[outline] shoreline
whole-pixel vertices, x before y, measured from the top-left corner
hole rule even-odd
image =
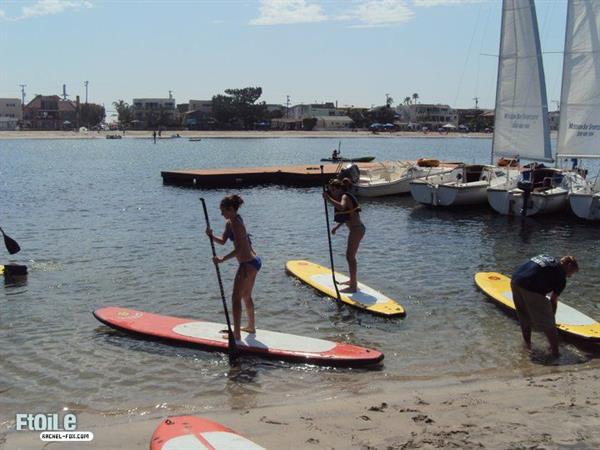
[[[597,361],[590,361],[584,369],[577,365],[542,367],[536,374],[504,375],[499,374],[483,379],[472,376],[412,382],[396,382],[364,387],[361,392],[342,392],[319,400],[298,398],[284,404],[223,406],[212,410],[202,406],[190,414],[207,418],[224,424],[265,448],[316,448],[361,448],[365,449],[384,448],[412,449],[449,448],[473,449],[488,448],[536,448],[540,445],[547,449],[575,446],[579,448],[600,448],[600,430],[597,426],[600,410],[599,374]],[[157,411],[115,416],[108,414],[78,413],[78,430],[94,432],[94,441],[79,445],[81,449],[146,450],[153,432],[167,414],[156,405]],[[0,448],[33,450],[45,448],[48,444],[41,441],[37,432],[11,432],[0,436]],[[176,408],[172,415],[188,415],[184,408]]]
[[[289,138],[384,138],[444,138],[492,139],[493,133],[463,133],[453,132],[449,133],[429,132],[412,132],[406,131],[373,133],[368,131],[271,131],[164,131],[162,137],[156,140],[185,141],[190,138],[215,139],[225,139],[229,138],[242,139]],[[21,139],[41,140],[46,139],[106,139],[106,135],[120,135],[124,139],[152,139],[152,131],[140,131],[129,130],[124,134],[118,131],[103,131],[99,132],[91,131],[81,133],[69,131],[28,131],[0,131],[0,140]],[[170,138],[174,134],[179,134],[181,138]]]

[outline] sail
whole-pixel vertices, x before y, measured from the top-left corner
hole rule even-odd
[[[558,155],[589,156],[600,157],[600,0],[569,0],[568,3],[560,110],[560,124],[557,151]]]
[[[534,0],[504,0],[502,8],[502,21],[496,97],[493,154],[500,156],[519,156],[524,159],[544,161],[552,161],[552,155],[550,141],[546,90]]]

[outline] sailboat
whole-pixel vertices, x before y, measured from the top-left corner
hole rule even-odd
[[[487,188],[488,200],[493,209],[503,214],[529,216],[560,211],[567,207],[569,190],[583,182],[583,178],[577,173],[544,166],[538,162],[553,162],[550,140],[546,90],[538,28],[533,0],[504,0],[503,6],[496,102],[495,130],[493,143],[494,153],[503,156],[516,156],[533,162],[523,168],[517,186],[507,185]]]
[[[560,125],[557,149],[557,158],[600,158],[600,3],[596,0],[568,0],[560,111]],[[594,180],[581,183],[573,188],[569,196],[569,200],[572,211],[580,218],[591,220],[600,220],[600,186],[597,175]]]
[[[517,155],[534,158],[541,155],[544,160],[551,160],[547,113],[541,56],[535,11],[533,0],[503,0],[502,19],[495,116],[495,130],[490,165],[465,165],[452,179],[434,183],[426,179],[411,181],[410,186],[412,197],[420,203],[435,206],[447,206],[472,205],[490,202],[494,208],[505,209],[502,205],[510,195],[511,190],[516,187],[519,174],[519,169],[509,164],[501,168],[493,165],[494,156],[507,156],[513,158]],[[544,130],[548,136],[544,143],[540,138]],[[523,147],[527,148],[528,153],[523,152]]]
[[[515,185],[518,174],[518,169],[511,169],[508,165],[505,171],[492,165],[470,164],[463,164],[455,173],[451,180],[444,180],[419,179],[410,182],[411,196],[420,203],[433,206],[455,206],[483,204],[487,202],[487,189],[492,186],[505,185],[510,181]]]

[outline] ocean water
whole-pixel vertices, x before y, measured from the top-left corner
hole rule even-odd
[[[286,275],[283,267],[288,259],[308,259],[327,266],[329,259],[321,188],[300,189],[271,186],[240,189],[245,202],[241,211],[264,265],[258,276],[254,294],[259,328],[348,342],[382,350],[387,357],[378,370],[331,369],[243,358],[239,367],[231,368],[225,355],[175,347],[128,337],[99,323],[91,314],[95,309],[111,305],[214,321],[223,321],[222,307],[199,197],[205,197],[215,231],[223,227],[217,203],[232,190],[196,190],[162,185],[161,170],[315,163],[338,146],[338,139],[206,139],[196,143],[181,139],[153,141],[142,139],[102,140],[0,140],[0,226],[21,244],[22,251],[12,257],[5,252],[2,260],[27,264],[31,271],[25,283],[0,285],[0,423],[6,430],[16,411],[59,411],[65,408],[109,414],[151,414],[155,412],[194,412],[220,407],[243,408],[297,399],[318,398],[374,389],[382,383],[457,376],[489,376],[498,372],[533,373],[544,365],[523,353],[518,323],[489,302],[473,283],[474,272],[492,270],[509,273],[525,258],[540,253],[577,255],[582,269],[569,283],[562,299],[596,319],[600,318],[597,287],[600,280],[599,226],[569,216],[531,218],[525,221],[498,215],[484,206],[451,211],[420,206],[407,196],[362,201],[362,217],[368,229],[358,254],[360,280],[399,301],[408,311],[405,319],[383,319],[338,305]],[[382,159],[414,159],[424,156],[467,162],[489,162],[491,139],[379,138],[342,139],[343,155],[372,155]],[[594,355],[571,344],[563,344],[570,363],[594,364]],[[336,268],[345,272],[345,230],[333,237]],[[228,294],[236,264],[232,261],[221,266]],[[231,249],[216,246],[221,255]],[[542,338],[535,345],[545,348]]]

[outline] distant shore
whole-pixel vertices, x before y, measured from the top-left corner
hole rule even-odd
[[[267,131],[163,131],[160,139],[177,139],[170,136],[179,134],[180,139],[199,138],[229,138],[242,139],[247,138],[251,139],[262,138],[349,138],[395,138],[399,137],[422,138],[463,138],[492,139],[493,133],[423,132],[412,132],[406,131],[373,133],[368,131],[278,131],[271,130]],[[99,132],[93,131],[84,132],[62,131],[0,131],[0,140],[5,139],[106,139],[106,135],[118,135],[125,139],[152,139],[152,131],[129,130],[124,133],[119,131],[103,131]]]

